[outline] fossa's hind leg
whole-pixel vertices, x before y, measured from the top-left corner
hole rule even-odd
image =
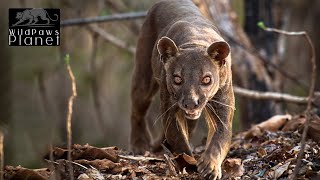
[[[149,150],[150,149],[150,145],[151,139],[150,134],[147,128],[147,124],[145,118],[147,112],[151,102],[153,96],[156,92],[157,88],[157,84],[151,81],[149,85],[139,86],[138,83],[132,85],[132,92],[131,96],[132,100],[131,117],[131,134],[130,141],[131,149],[134,153],[139,154],[143,154],[145,150]]]
[[[148,131],[146,122],[145,117],[148,109],[150,105],[152,99],[154,95],[158,89],[158,85],[156,81],[153,77],[152,67],[151,62],[153,47],[156,40],[147,19],[142,28],[140,36],[138,42],[136,55],[135,62],[135,67],[132,81],[131,98],[132,102],[131,117],[131,135],[130,140],[131,150],[135,153],[140,154],[144,153],[144,151],[149,149],[151,140],[150,135]]]

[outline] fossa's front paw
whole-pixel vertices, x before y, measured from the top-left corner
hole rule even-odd
[[[135,154],[139,154],[142,155],[146,152],[145,151],[150,149],[150,137],[146,134],[140,134],[138,135],[132,135],[131,138],[130,142],[131,148],[130,146],[131,151]]]
[[[218,162],[217,158],[214,158],[211,154],[204,152],[201,156],[198,161],[197,168],[198,171],[201,175],[203,177],[206,179],[213,180],[220,179],[222,174],[221,173],[221,162]]]

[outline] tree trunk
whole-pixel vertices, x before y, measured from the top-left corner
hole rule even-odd
[[[244,51],[243,48],[248,49],[256,49],[243,29],[238,23],[235,16],[236,13],[232,11],[229,0],[213,1],[207,0],[206,2],[208,5],[211,16],[215,21],[217,26],[220,30],[224,38],[228,41],[232,48],[233,70],[234,84],[246,88],[250,89],[263,90],[268,90],[268,87],[271,87],[271,79],[267,70],[261,60],[256,56],[254,56],[247,51]],[[240,121],[243,129],[249,128],[252,123],[256,123],[264,120],[270,117],[270,107],[269,102],[263,101],[255,101],[249,100],[242,98],[237,97],[238,107],[238,111],[240,111]],[[242,46],[244,47],[239,46],[239,42]]]
[[[261,20],[266,26],[273,27],[272,18],[272,0],[259,0],[261,1],[253,0],[245,0],[245,20],[244,29],[246,33],[251,41],[254,47],[262,53],[267,60],[271,62],[275,54],[275,37],[274,33],[264,31],[256,25]],[[253,122],[257,123],[267,119],[274,113],[271,107],[271,102],[269,101],[249,100],[251,101],[247,104],[249,115],[248,119],[255,119]],[[268,85],[263,81],[257,80],[254,73],[249,76],[250,80],[248,86],[249,89],[254,89],[260,91],[269,91],[273,90],[272,84]],[[270,72],[270,70],[266,69],[267,73],[272,76],[275,72]]]
[[[2,1],[0,4],[0,110],[0,131],[4,132],[5,138],[5,148],[6,164],[10,158],[10,140],[11,136],[9,135],[10,131],[12,114],[12,76],[12,60],[10,50],[8,46],[8,5]]]

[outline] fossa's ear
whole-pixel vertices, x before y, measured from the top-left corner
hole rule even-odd
[[[225,58],[229,55],[230,51],[230,46],[224,41],[213,42],[207,49],[207,52],[210,57],[215,60],[220,62],[221,65],[224,65],[225,63]]]
[[[174,42],[173,40],[168,37],[164,36],[165,37],[160,38],[157,44],[157,49],[161,57],[161,59],[165,64],[167,60],[168,59],[177,55],[179,50],[178,49],[178,48]]]

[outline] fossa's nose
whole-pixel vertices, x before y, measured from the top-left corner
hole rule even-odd
[[[184,99],[182,102],[183,107],[188,110],[192,110],[198,108],[199,106],[199,99],[197,98],[194,98],[190,99]]]

